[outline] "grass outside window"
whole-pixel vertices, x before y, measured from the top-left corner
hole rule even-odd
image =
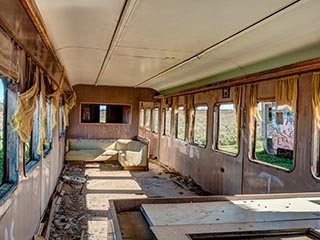
[[[176,134],[176,136],[178,139],[185,140],[186,121],[186,118],[185,111],[183,106],[179,106],[181,107],[178,107],[177,116]]]
[[[235,108],[233,104],[221,104],[217,106],[216,115],[218,117],[217,130],[217,138],[216,143],[217,141],[216,148],[219,150],[236,155],[238,154],[239,145],[238,144],[238,135],[237,137],[238,131],[236,111]]]
[[[197,145],[201,147],[205,147],[207,143],[207,120],[208,106],[204,105],[198,105],[200,106],[195,106],[194,115],[193,134],[193,144]]]
[[[259,161],[290,170],[293,169],[294,163],[295,130],[295,117],[293,112],[287,107],[277,108],[276,102],[258,102],[258,108],[261,118],[256,121],[255,135],[254,152],[255,159]]]

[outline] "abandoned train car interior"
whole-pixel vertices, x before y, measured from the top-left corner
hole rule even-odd
[[[0,0],[0,239],[8,240],[53,239],[247,239],[320,239],[320,0],[107,0]]]

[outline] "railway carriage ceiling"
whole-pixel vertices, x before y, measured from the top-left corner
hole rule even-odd
[[[68,77],[73,85],[80,84],[145,87],[149,87],[161,91],[212,76],[234,71],[234,77],[250,73],[247,67],[257,63],[284,56],[296,52],[303,53],[276,64],[289,64],[304,58],[319,57],[320,31],[320,0],[270,0],[266,1],[246,0],[204,0],[200,1],[186,0],[59,0],[52,1],[42,0],[35,0],[47,30],[49,36],[60,60],[67,70]],[[304,55],[304,50],[309,49],[316,45],[316,51]]]

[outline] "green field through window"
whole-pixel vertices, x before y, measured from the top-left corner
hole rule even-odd
[[[205,147],[207,143],[207,117],[208,107],[204,105],[200,105],[202,106],[196,106],[195,109],[194,121],[193,136],[193,143],[202,147]]]
[[[238,154],[238,143],[237,136],[238,128],[236,118],[236,112],[233,104],[221,104],[218,108],[218,135],[217,148],[222,151],[230,153],[236,155]]]

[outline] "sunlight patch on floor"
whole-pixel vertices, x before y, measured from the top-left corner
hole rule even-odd
[[[106,239],[106,238],[108,231],[108,218],[106,217],[92,217],[92,218],[88,220],[88,228],[87,232],[88,236],[88,240],[99,240]]]

